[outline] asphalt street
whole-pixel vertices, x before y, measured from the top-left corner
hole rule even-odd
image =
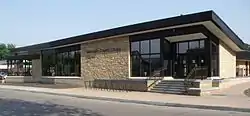
[[[250,116],[250,113],[242,112],[229,111],[209,110],[198,109],[173,107],[159,106],[143,105],[139,104],[127,103],[114,102],[106,101],[93,100],[78,98],[62,96],[53,95],[38,93],[26,92],[22,91],[6,90],[0,90],[0,116]]]

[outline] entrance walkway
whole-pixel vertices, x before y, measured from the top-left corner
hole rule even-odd
[[[245,93],[249,90],[247,89],[250,89],[250,82],[246,82],[244,83],[237,84],[229,88],[224,89],[220,90],[218,90],[211,92],[211,95],[214,96],[226,96],[232,98],[237,97],[235,98],[240,97],[247,97],[247,95],[245,95],[250,93]]]

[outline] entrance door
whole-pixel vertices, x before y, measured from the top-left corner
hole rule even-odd
[[[179,54],[176,59],[175,64],[174,63],[175,69],[174,74],[175,78],[186,78],[186,77],[189,73],[194,67],[205,66],[205,55],[203,54]]]
[[[176,79],[177,78],[183,78],[187,76],[188,72],[187,73],[188,69],[187,70],[188,66],[188,63],[187,65],[188,59],[188,58],[185,54],[182,54],[178,55],[174,65],[175,67],[175,75],[174,73]]]

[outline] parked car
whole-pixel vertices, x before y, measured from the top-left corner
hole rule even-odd
[[[0,79],[2,83],[5,83],[5,79],[7,78],[7,74],[3,72],[0,72]]]

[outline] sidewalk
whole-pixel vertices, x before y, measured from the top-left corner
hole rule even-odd
[[[218,91],[216,95],[208,96],[189,96],[179,95],[165,94],[145,92],[139,92],[109,91],[105,90],[85,89],[81,88],[61,89],[42,88],[34,87],[17,86],[5,85],[0,85],[1,90],[2,89],[8,89],[26,91],[30,91],[40,93],[69,96],[74,97],[89,99],[105,100],[112,101],[116,101],[130,103],[134,103],[151,105],[166,106],[177,107],[181,107],[198,108],[203,109],[222,110],[235,111],[250,112],[250,97],[249,97],[242,95],[229,95],[225,94],[221,95],[219,91]]]

